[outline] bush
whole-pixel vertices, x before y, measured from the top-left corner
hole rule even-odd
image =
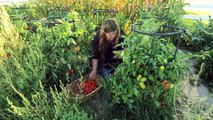
[[[174,57],[175,46],[166,39],[158,37],[153,38],[149,36],[143,35],[133,32],[124,40],[123,46],[125,47],[123,51],[119,52],[115,52],[123,59],[123,63],[118,66],[115,70],[113,76],[109,77],[107,81],[107,85],[113,94],[114,96],[114,103],[121,103],[128,106],[128,110],[133,115],[135,119],[148,119],[147,116],[151,119],[169,119],[172,111],[173,113],[174,106],[173,106],[175,87],[178,81],[182,78],[187,67],[187,64],[185,64],[186,56],[179,50],[175,60]],[[157,22],[156,19],[149,19],[144,21],[143,31],[150,32],[156,31],[162,23]],[[154,41],[154,45],[152,48],[152,41]]]
[[[59,120],[57,119],[64,120],[92,120],[92,118],[89,118],[86,112],[80,110],[79,105],[78,103],[74,103],[69,101],[66,95],[66,92],[64,91],[60,93],[57,91],[53,91],[51,88],[51,94],[49,94],[46,92],[45,92],[43,88],[41,90],[37,91],[33,94],[32,95],[32,100],[30,100],[23,95],[23,94],[16,90],[12,84],[11,85],[13,89],[22,99],[22,104],[24,105],[15,105],[12,100],[7,99],[10,106],[8,110],[15,116],[19,119],[26,120],[43,120],[41,119],[48,120]],[[64,90],[65,90],[65,88],[61,88]]]

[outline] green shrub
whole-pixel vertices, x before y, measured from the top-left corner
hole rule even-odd
[[[33,95],[32,93],[32,100],[30,100],[24,96],[25,95],[16,90],[12,84],[11,85],[13,89],[22,99],[22,105],[17,105],[12,102],[15,100],[9,100],[8,98],[8,102],[10,106],[8,109],[11,113],[19,119],[26,120],[59,120],[57,119],[64,120],[91,120],[93,119],[89,118],[87,113],[79,109],[79,104],[74,102],[70,102],[67,96],[65,91],[64,91],[60,93],[57,91],[53,91],[52,88],[50,94],[44,91],[44,89],[42,88],[34,93]],[[63,89],[65,90],[65,88],[61,88]]]
[[[115,52],[123,59],[123,63],[118,66],[115,70],[114,74],[108,78],[107,83],[108,88],[110,89],[114,96],[114,102],[124,104],[128,106],[128,110],[138,119],[145,119],[147,115],[153,119],[169,119],[170,116],[173,109],[175,87],[178,81],[181,80],[187,67],[187,64],[185,64],[186,56],[179,50],[175,60],[174,58],[175,46],[166,39],[158,37],[153,37],[132,32],[129,36],[126,37],[122,45],[125,47],[123,51],[119,52]],[[144,24],[140,29],[147,32],[152,32],[156,31],[162,23],[157,22],[156,19],[148,19],[144,21]],[[153,48],[152,46],[152,41],[154,41]],[[143,111],[141,114],[136,114],[140,112]]]

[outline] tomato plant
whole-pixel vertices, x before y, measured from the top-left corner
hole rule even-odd
[[[114,78],[113,76],[109,78],[111,83],[108,87],[110,88],[113,93],[114,97],[114,102],[117,103],[123,102],[128,105],[130,109],[134,109],[133,105],[137,103],[143,104],[144,108],[152,106],[152,111],[159,110],[160,107],[167,107],[171,109],[171,105],[172,101],[171,100],[175,98],[169,94],[174,91],[171,89],[169,89],[171,83],[176,84],[180,80],[184,73],[187,67],[184,61],[186,57],[182,52],[178,51],[179,52],[175,61],[173,55],[176,48],[170,41],[164,38],[158,37],[153,37],[132,32],[129,36],[127,36],[122,44],[126,48],[122,51],[116,53],[123,59],[123,63],[120,65],[118,67],[115,71]],[[147,32],[153,32],[158,30],[158,28],[164,23],[159,22],[155,19],[144,19],[144,24],[140,29]],[[162,81],[166,79],[168,83],[162,86]],[[165,103],[165,106],[161,106],[162,99]],[[154,46],[151,50],[152,42],[154,40]],[[163,112],[167,112],[169,115],[169,110],[167,111],[160,111]]]

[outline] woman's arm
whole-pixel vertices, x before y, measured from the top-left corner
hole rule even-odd
[[[98,59],[92,59],[92,71],[97,71],[98,61]]]
[[[89,76],[90,79],[95,79],[97,74],[97,69],[98,63],[98,59],[92,59],[92,70]]]
[[[98,35],[100,34],[96,34],[96,35],[91,43],[92,49],[92,54],[90,60],[91,58],[92,66],[92,70],[89,76],[90,79],[95,79],[95,78],[97,74],[98,63],[99,61],[98,60],[100,55],[99,48],[99,39]]]

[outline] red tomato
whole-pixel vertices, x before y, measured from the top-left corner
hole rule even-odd
[[[97,88],[98,84],[97,86],[97,81],[94,79],[91,79],[87,80],[81,84],[83,89],[83,94],[85,95],[90,93]]]

